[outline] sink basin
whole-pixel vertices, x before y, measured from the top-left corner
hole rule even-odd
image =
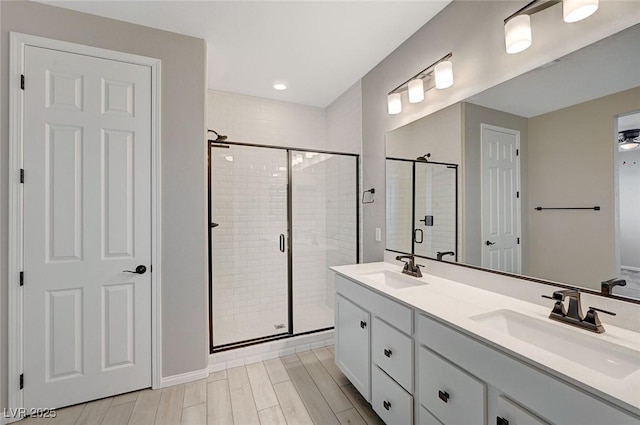
[[[427,284],[425,281],[412,277],[389,271],[384,271],[362,275],[362,277],[385,285],[395,289],[401,289],[419,286]]]
[[[546,321],[509,310],[499,310],[472,317],[471,319],[486,326],[544,350],[563,357],[571,361],[613,378],[621,379],[640,369],[640,352],[600,339],[597,334],[593,336],[585,335],[574,330],[568,324],[566,329]]]

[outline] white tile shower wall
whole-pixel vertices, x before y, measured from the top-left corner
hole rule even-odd
[[[359,200],[357,196],[356,167],[356,159],[352,157],[340,156],[332,156],[325,161],[327,168],[325,184],[327,194],[326,213],[327,217],[325,234],[327,244],[325,273],[326,277],[326,305],[333,310],[335,301],[335,272],[329,271],[327,267],[339,265],[352,264],[356,262],[357,236],[356,231],[356,204]]]
[[[227,135],[231,141],[251,143],[264,145],[311,149],[326,149],[326,114],[324,109],[320,108],[238,94],[219,91],[208,90],[208,126],[222,134]]]
[[[304,314],[306,305],[318,303],[323,304],[325,300],[326,274],[326,248],[327,244],[325,227],[326,217],[326,197],[327,189],[324,183],[327,162],[323,160],[326,155],[307,155],[303,152],[293,152],[292,182],[293,228],[293,278],[294,315]]]
[[[352,153],[360,154],[362,141],[362,94],[360,80],[350,88],[326,108],[326,140],[325,149],[330,151]]]
[[[412,221],[413,217],[413,163],[406,161],[402,161],[386,160],[386,247],[391,250],[395,251],[411,253],[413,225]]]
[[[333,102],[326,109],[326,149],[331,151],[361,154],[362,148],[362,86],[360,80]],[[361,185],[363,168],[360,162],[359,171],[357,192],[360,197],[364,189]],[[364,205],[360,204],[359,213],[359,227],[358,232],[362,236],[363,228],[363,221],[362,217]],[[362,259],[363,248],[362,243],[363,238],[361,236],[359,248],[359,258]]]

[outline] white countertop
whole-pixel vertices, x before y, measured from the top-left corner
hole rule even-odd
[[[472,317],[501,310],[508,310],[545,321],[545,325],[558,326],[565,329],[633,350],[640,353],[640,333],[607,324],[605,314],[599,314],[606,333],[598,334],[549,319],[553,301],[546,307],[436,276],[430,275],[423,270],[423,280],[429,284],[412,287],[397,289],[363,276],[372,273],[388,271],[400,273],[401,266],[383,262],[330,267],[338,274],[355,281],[395,300],[415,308],[448,324],[469,335],[525,362],[586,390],[608,401],[636,414],[640,414],[640,369],[622,378],[614,378],[585,366],[494,329],[487,325],[472,319]],[[551,295],[554,289],[550,288],[546,295]],[[640,355],[636,360],[640,365]],[[587,310],[586,304],[582,309]]]

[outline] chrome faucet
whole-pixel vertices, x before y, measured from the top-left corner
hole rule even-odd
[[[402,256],[396,256],[396,260],[405,262],[405,264],[403,268],[402,273],[415,277],[422,277],[422,274],[420,268],[422,266],[415,263],[415,257],[412,255],[404,255]],[[408,262],[403,260],[408,259]]]
[[[604,295],[612,295],[612,291],[613,287],[618,286],[626,286],[626,280],[619,278],[614,278],[606,281],[601,282],[601,293]]]
[[[438,251],[437,254],[437,261],[442,261],[444,256],[449,255],[455,256],[455,252],[451,251],[442,252]]]
[[[586,315],[583,315],[581,305],[580,291],[576,289],[566,289],[568,290],[555,291],[552,297],[543,295],[543,297],[555,300],[556,301],[549,316],[550,319],[558,321],[598,333],[604,333],[605,330],[598,317],[598,312],[609,314],[615,316],[615,313],[594,307],[590,307]],[[569,298],[568,308],[565,310],[564,299]]]

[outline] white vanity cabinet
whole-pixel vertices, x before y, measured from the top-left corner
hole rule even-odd
[[[361,285],[340,276],[336,276],[336,339],[335,360],[337,365],[345,374],[383,420],[389,424],[413,424],[414,352],[413,326],[414,322],[412,309],[374,292]],[[359,332],[360,321],[367,321],[366,331]],[[368,343],[363,343],[365,337]]]
[[[510,354],[478,337],[473,333],[414,307],[407,297],[401,302],[381,288],[371,289],[367,283],[359,283],[358,279],[336,275],[336,363],[381,418],[390,425],[640,425],[640,417],[618,406],[580,384],[563,378],[556,373],[531,364],[527,356]]]

